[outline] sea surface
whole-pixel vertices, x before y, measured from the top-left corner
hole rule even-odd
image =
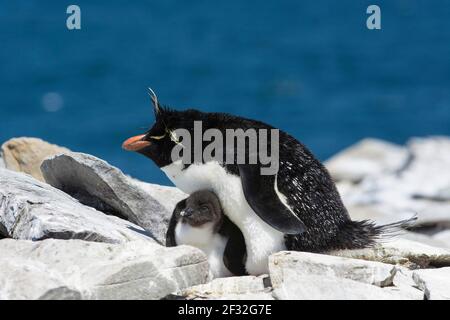
[[[450,0],[330,1],[240,1],[236,0],[220,1],[59,1],[30,0],[26,1],[0,1],[0,142],[18,136],[35,136],[77,151],[93,154],[106,160],[131,175],[150,182],[171,184],[153,163],[140,155],[121,150],[122,140],[145,131],[154,121],[147,89],[150,85],[157,93],[160,101],[175,108],[195,107],[205,111],[229,112],[267,122],[288,132],[304,143],[322,160],[365,137],[373,137],[404,144],[411,136],[450,135]],[[81,9],[81,30],[68,30],[66,26],[66,7],[76,3]],[[366,9],[372,3],[381,7],[381,30],[368,30],[366,26]]]

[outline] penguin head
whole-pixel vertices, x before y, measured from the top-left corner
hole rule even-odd
[[[192,109],[184,111],[179,111],[160,105],[154,93],[150,88],[153,105],[153,109],[155,117],[155,122],[148,131],[143,134],[132,137],[126,140],[122,146],[124,150],[137,152],[153,160],[160,168],[168,165],[172,163],[171,154],[174,147],[180,142],[174,131],[178,129],[186,129],[193,134],[194,121],[202,119],[202,112]]]
[[[183,222],[188,224],[193,227],[200,227],[206,224],[210,224],[214,225],[214,229],[217,231],[220,227],[223,220],[223,215],[221,206],[218,198],[213,192],[204,190],[202,191],[198,191],[191,194],[189,198],[186,199],[186,206],[179,214],[179,218]]]

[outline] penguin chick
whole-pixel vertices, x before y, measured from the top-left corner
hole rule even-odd
[[[241,232],[224,214],[218,197],[211,191],[202,190],[195,192],[185,199],[178,203],[173,213],[166,236],[166,246],[187,245],[196,247],[203,251],[207,256],[211,271],[214,278],[246,274],[244,261],[246,256],[245,241]]]

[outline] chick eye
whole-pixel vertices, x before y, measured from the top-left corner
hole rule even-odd
[[[201,206],[200,209],[202,211],[206,211],[210,209],[206,206]]]
[[[166,133],[162,134],[164,135],[158,136],[150,136],[151,139],[158,140],[163,139],[166,135]]]

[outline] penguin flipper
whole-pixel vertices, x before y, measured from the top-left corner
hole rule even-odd
[[[276,175],[261,175],[259,165],[243,164],[245,165],[238,165],[240,176],[244,194],[247,201],[250,206],[260,218],[274,228],[283,233],[288,234],[302,234],[306,229],[306,227],[299,217],[296,216],[281,200],[276,191]]]
[[[225,235],[228,239],[224,252],[223,257],[223,261],[225,266],[233,275],[238,276],[248,275],[245,268],[246,252],[246,248],[245,239],[242,233],[237,226],[232,223],[228,218],[229,217],[224,216],[224,221],[220,231],[219,232]]]
[[[172,214],[168,227],[166,234],[166,247],[172,247],[177,246],[176,240],[175,237],[175,228],[178,221],[180,212],[186,207],[186,199],[183,200],[179,202],[178,202]]]

